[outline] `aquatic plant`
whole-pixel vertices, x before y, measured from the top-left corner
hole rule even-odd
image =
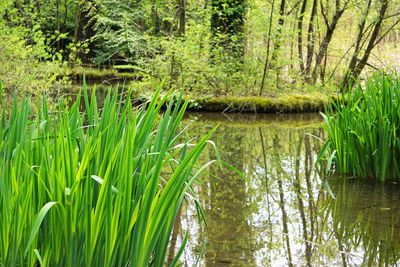
[[[327,153],[327,170],[333,170],[338,174],[357,176],[382,182],[390,180],[400,181],[400,108],[399,104],[400,90],[400,78],[383,74],[378,74],[367,79],[364,86],[360,84],[342,99],[331,105],[323,116],[325,121],[325,127],[328,137],[325,145],[321,152],[321,156]]]
[[[132,107],[129,96],[114,94],[107,96],[100,111],[93,93],[90,98],[86,90],[70,105],[60,100],[55,111],[50,112],[46,96],[34,106],[28,99],[18,104],[15,99],[9,115],[2,114],[0,132],[0,265],[9,266],[97,266],[164,266],[171,233],[180,205],[192,191],[191,186],[206,166],[196,167],[196,162],[214,130],[200,138],[196,144],[180,143],[183,131],[179,128],[187,103],[182,103],[173,107],[169,106],[161,115],[160,109],[168,99],[156,93],[151,102],[139,108]],[[175,266],[186,243],[186,237],[174,260],[168,264]],[[83,106],[86,112],[80,112]]]

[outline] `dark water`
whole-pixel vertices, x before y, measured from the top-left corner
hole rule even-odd
[[[317,173],[314,164],[322,143],[318,138],[324,138],[319,115],[277,116],[230,116],[206,114],[193,114],[185,122],[191,122],[190,135],[201,134],[219,123],[219,128],[213,139],[223,159],[243,172],[247,178],[242,177],[227,169],[221,170],[218,164],[212,165],[195,189],[199,196],[199,201],[203,207],[208,225],[207,230],[198,223],[194,205],[187,205],[179,212],[180,220],[176,223],[172,242],[179,246],[183,239],[184,233],[188,233],[190,241],[182,256],[184,266],[193,266],[198,259],[200,266],[377,266],[394,266],[400,262],[400,189],[398,185],[374,186],[351,179],[333,179],[323,182]],[[204,153],[202,161],[207,162],[217,156],[211,145]],[[197,259],[205,239],[208,240],[203,256]],[[177,253],[171,250],[169,254]]]

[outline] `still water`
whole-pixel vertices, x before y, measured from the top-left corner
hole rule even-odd
[[[198,262],[200,266],[394,266],[400,263],[400,187],[395,184],[375,186],[351,179],[321,179],[315,168],[315,161],[321,148],[324,137],[320,115],[273,116],[261,115],[254,116],[205,114],[192,114],[184,121],[190,125],[190,136],[204,133],[215,125],[221,124],[212,139],[215,143],[223,160],[229,163],[244,173],[243,177],[226,168],[221,169],[217,163],[211,166],[194,189],[197,193],[207,221],[207,229],[199,223],[195,206],[191,204],[185,205],[178,214],[180,218],[175,225],[170,256],[177,252],[172,247],[179,247],[187,232],[190,241],[182,255],[182,266],[193,266]],[[201,161],[206,162],[216,158],[216,153],[213,147],[209,145]],[[198,259],[197,255],[204,250],[203,256]]]

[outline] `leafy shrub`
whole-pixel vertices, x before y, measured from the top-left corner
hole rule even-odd
[[[39,93],[69,82],[65,79],[60,79],[63,75],[63,71],[57,58],[50,55],[46,50],[45,39],[39,28],[30,33],[25,29],[21,27],[5,27],[0,21],[0,36],[2,44],[0,46],[0,80],[2,80],[4,88],[10,91],[15,90],[20,93],[41,94]],[[26,37],[29,34],[33,44],[26,44]]]

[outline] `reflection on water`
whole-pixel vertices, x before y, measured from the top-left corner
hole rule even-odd
[[[329,200],[327,207],[333,219],[333,224],[332,229],[341,245],[341,250],[346,251],[359,257],[359,261],[362,265],[375,266],[400,265],[400,186],[396,184],[382,185],[369,185],[364,183],[353,181],[345,181],[339,180],[332,182],[332,187],[336,196],[336,201]],[[343,257],[343,265],[347,265],[347,258]]]
[[[317,137],[323,137],[319,115],[275,116],[261,116],[253,117],[194,114],[186,120],[192,123],[190,133],[203,133],[218,123],[221,125],[213,138],[223,159],[245,173],[246,179],[228,170],[221,171],[219,165],[212,165],[200,184],[195,187],[207,217],[208,229],[204,229],[197,221],[195,207],[188,206],[181,209],[172,242],[178,246],[182,242],[185,231],[190,233],[190,243],[182,256],[184,266],[193,266],[197,261],[196,256],[202,249],[202,241],[209,239],[204,254],[199,261],[201,266],[313,266],[396,265],[400,258],[400,189],[398,185],[378,186],[367,185],[351,180],[337,179],[327,182],[336,198],[327,193],[314,167],[314,163],[322,144]],[[215,151],[210,147],[203,156],[204,162],[215,158]]]

